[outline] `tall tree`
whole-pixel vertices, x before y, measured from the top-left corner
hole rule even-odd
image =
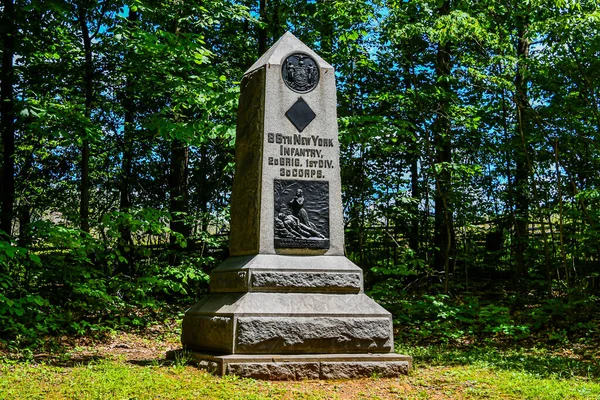
[[[90,7],[87,1],[82,0],[77,3],[77,11],[79,27],[83,43],[84,63],[83,91],[84,93],[84,116],[86,120],[90,121],[94,97],[94,69],[92,49],[92,35],[89,30]],[[81,134],[81,154],[80,171],[81,175],[80,188],[80,226],[82,231],[89,232],[90,227],[89,220],[89,211],[90,205],[89,198],[90,186],[89,173],[90,151],[90,141],[88,131],[84,125]]]
[[[258,34],[258,57],[265,53],[267,49],[267,35],[268,31],[267,14],[267,0],[259,0],[259,14],[262,25],[259,29]]]
[[[119,207],[120,212],[125,213],[130,213],[132,204],[131,197],[132,170],[134,139],[136,129],[135,122],[136,107],[135,106],[135,86],[134,88],[135,77],[132,72],[125,77],[125,86],[123,92],[123,105],[124,115],[123,138],[123,148],[121,168],[121,183],[119,189],[120,194]],[[135,32],[138,19],[138,10],[130,8],[127,20],[127,37],[134,43],[136,39]],[[124,56],[124,62],[128,64],[130,69],[134,71],[133,65],[136,61],[134,55],[135,45],[131,44]],[[131,231],[130,227],[125,223],[121,230],[121,239],[126,246],[132,244]]]
[[[14,207],[15,187],[15,132],[14,77],[13,61],[15,53],[15,37],[17,30],[15,23],[15,13],[13,0],[3,0],[2,31],[3,42],[2,69],[0,74],[1,84],[0,112],[1,116],[0,125],[2,136],[3,156],[1,194],[2,199],[1,208],[0,229],[10,237],[12,233],[12,224]]]
[[[169,173],[169,178],[170,192],[169,190],[170,205],[169,209],[172,215],[170,226],[172,231],[179,234],[184,238],[189,238],[189,226],[186,221],[188,209],[188,165],[189,161],[188,154],[189,151],[187,143],[179,139],[173,139],[171,143],[171,157]],[[174,244],[179,240],[176,235],[171,235],[171,243]]]
[[[525,257],[528,245],[529,229],[529,221],[530,189],[529,185],[530,167],[530,145],[531,127],[528,90],[527,65],[530,52],[530,41],[528,37],[530,10],[522,9],[528,5],[519,6],[520,10],[516,17],[516,44],[517,66],[514,83],[515,88],[516,120],[516,131],[514,137],[515,171],[514,177],[515,199],[515,231],[517,264],[520,275],[524,275],[527,271]]]
[[[451,63],[451,43],[445,38],[437,44],[437,54],[435,67],[437,84],[439,88],[439,97],[436,104],[436,111],[435,120],[432,127],[435,156],[434,172],[435,176],[435,227],[434,246],[436,250],[434,261],[434,267],[444,271],[444,291],[448,291],[450,268],[450,259],[453,246],[454,236],[452,201],[452,185],[449,165],[452,161],[452,144],[450,110],[450,104],[451,90],[450,85]],[[438,14],[440,18],[446,17],[450,14],[451,0],[444,0],[438,10]]]

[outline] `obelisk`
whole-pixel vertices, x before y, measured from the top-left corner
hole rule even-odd
[[[363,293],[363,271],[345,257],[336,104],[335,72],[332,66],[288,32],[273,45],[245,74],[241,83],[236,139],[236,163],[231,208],[230,257],[212,272],[210,280],[211,293],[185,312],[181,341],[185,349],[192,350],[194,358],[213,366],[217,373],[269,379],[342,378],[373,375],[394,376],[407,373],[411,365],[411,357],[393,354],[392,315]]]

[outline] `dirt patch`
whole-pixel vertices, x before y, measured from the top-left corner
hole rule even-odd
[[[147,328],[144,332],[136,332],[132,333],[120,332],[104,335],[100,337],[73,337],[65,336],[48,339],[49,343],[47,347],[53,350],[39,352],[31,354],[26,351],[15,352],[6,347],[0,349],[0,357],[12,359],[36,362],[59,366],[71,366],[106,359],[115,359],[132,362],[139,364],[148,363],[161,363],[166,361],[165,357],[166,351],[181,348],[178,331],[169,325],[158,325]]]

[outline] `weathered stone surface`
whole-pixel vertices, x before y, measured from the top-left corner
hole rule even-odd
[[[323,69],[333,69],[333,67],[307,46],[292,35],[291,33],[287,32],[252,65],[245,73],[246,75],[260,68],[267,66],[270,68],[274,65],[281,65],[282,61],[292,52],[298,52],[310,55],[314,58],[318,66]]]
[[[320,379],[320,364],[315,362],[297,363],[290,362],[282,363],[273,363],[233,363],[227,364],[226,373],[243,377],[268,380],[291,380]]]
[[[319,291],[330,292],[353,292],[358,293],[361,288],[361,274],[353,273],[287,273],[278,272],[254,272],[251,276],[251,286],[252,290],[270,290],[272,291],[285,289],[287,291],[310,291],[315,292]]]
[[[210,373],[215,374],[221,375],[225,374],[221,372],[221,366],[220,364],[215,362],[202,360],[194,364],[199,368],[205,370]]]
[[[320,379],[347,379],[373,376],[386,377],[395,377],[408,374],[409,366],[409,361],[393,361],[371,362],[360,361],[358,362],[321,362]]]
[[[271,352],[287,353],[294,352],[304,353],[363,352],[390,352],[392,347],[391,315],[375,302],[363,294],[280,293],[249,292],[244,294],[236,293],[215,293],[208,296],[186,311],[182,339],[184,345],[191,348],[221,351],[235,341],[235,347],[227,351],[231,353],[252,353],[257,354]],[[237,330],[233,331],[230,324],[222,327],[210,318],[216,317],[237,318]]]
[[[263,142],[262,133],[264,129],[265,84],[266,72],[263,68],[243,77],[241,85],[242,94],[239,101],[236,138],[236,165],[231,202],[230,254],[234,255],[251,254],[257,254],[260,248],[259,239],[260,232],[262,167]]]
[[[396,377],[407,374],[411,369],[412,357],[390,353],[380,354],[325,354],[317,355],[313,354],[287,355],[278,354],[264,355],[213,355],[194,352],[185,352],[179,356],[187,357],[190,363],[198,366],[218,375],[233,374],[242,377],[273,380],[332,379],[346,379],[377,376],[382,377]],[[176,359],[181,350],[167,352],[167,357],[172,360]]]
[[[212,293],[223,292],[237,292],[256,291],[305,292],[309,291],[324,293],[332,292],[341,293],[362,293],[362,270],[345,257],[339,256],[317,256],[307,257],[303,256],[265,255],[249,256],[231,257],[216,268],[211,275],[211,289]]]
[[[193,315],[248,316],[248,315],[257,316],[283,315],[288,317],[311,316],[365,317],[382,317],[391,321],[391,314],[367,296],[363,294],[334,294],[312,293],[273,293],[251,292],[249,293],[215,293],[205,297],[186,311],[184,319]]]
[[[201,350],[205,349],[220,352],[232,352],[233,348],[233,318],[229,317],[215,316],[190,316],[184,317],[182,331],[182,343],[184,347]]]
[[[264,254],[307,254],[344,255],[344,241],[339,154],[339,146],[337,122],[335,75],[333,68],[290,34],[285,34],[274,48],[273,52],[264,66],[266,70],[265,105],[263,156],[263,213],[261,217],[266,223],[261,223],[261,242],[266,245],[260,252]],[[275,180],[289,180],[303,180],[328,182],[329,209],[329,246],[328,250],[292,248],[274,248],[274,230],[275,206],[274,202]],[[308,93],[300,94],[289,89],[281,77],[282,65],[288,55],[295,51],[304,53],[313,57],[320,71],[320,79],[316,88]],[[315,118],[301,133],[284,114],[301,98],[315,113]],[[284,167],[269,165],[269,159],[280,158],[287,148],[318,150],[321,154],[316,157],[288,157],[292,165]],[[328,166],[321,168],[310,163],[322,162]],[[300,166],[296,166],[295,160],[299,161]],[[270,138],[269,133],[275,134]],[[310,215],[311,220],[316,216]]]
[[[236,143],[236,169],[232,194],[232,213],[230,251],[231,256],[253,254],[344,255],[344,240],[339,161],[339,145],[337,125],[335,76],[333,68],[320,57],[290,33],[286,33],[254,66],[247,71],[242,81]],[[327,207],[322,209],[328,210],[326,240],[312,241],[304,237],[291,248],[286,248],[285,240],[275,249],[275,220],[279,213],[290,217],[292,211],[275,204],[275,179],[302,182],[319,182],[328,185]],[[282,66],[291,51],[311,58],[320,78],[313,91],[298,93],[286,85],[282,76]],[[312,112],[309,125],[302,124],[302,132],[286,115],[295,104],[301,104]],[[310,209],[311,203],[307,202],[308,217],[300,218],[306,229],[299,229],[296,233],[301,236],[313,227],[311,220],[323,217],[316,208],[312,216]],[[295,65],[294,69],[302,75],[303,66]]]
[[[210,280],[211,290],[214,292],[222,291],[233,292],[244,292],[248,291],[249,287],[248,279],[249,275],[249,271],[233,271],[231,272],[222,272],[212,273],[210,276]]]
[[[235,353],[249,353],[253,354],[270,353],[290,354],[295,353],[357,353],[372,352],[383,353],[392,351],[393,344],[390,333],[391,327],[390,320],[383,318],[308,317],[239,317],[237,323],[236,342]]]
[[[187,318],[198,315],[210,315],[233,316],[239,304],[245,295],[244,293],[218,293],[214,294],[211,294],[202,298],[193,306],[186,311],[183,319],[184,325]]]

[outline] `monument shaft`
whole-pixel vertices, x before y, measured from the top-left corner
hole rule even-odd
[[[252,254],[305,254],[344,255],[344,244],[337,126],[335,77],[334,68],[291,35],[284,37],[247,71],[242,81],[236,142],[236,168],[232,198],[232,208],[230,254],[234,256]],[[303,230],[292,232],[286,236],[300,236],[299,241],[275,239],[294,239],[277,237],[287,232],[296,221],[291,217],[286,225],[285,216],[297,217],[286,201],[292,200],[298,189],[303,190],[307,220],[299,221],[304,226],[311,226],[303,222],[316,223],[310,219],[322,219],[317,231],[327,237],[322,240],[304,240],[310,233]],[[317,210],[315,202],[324,203]],[[276,220],[283,214],[281,224]]]

